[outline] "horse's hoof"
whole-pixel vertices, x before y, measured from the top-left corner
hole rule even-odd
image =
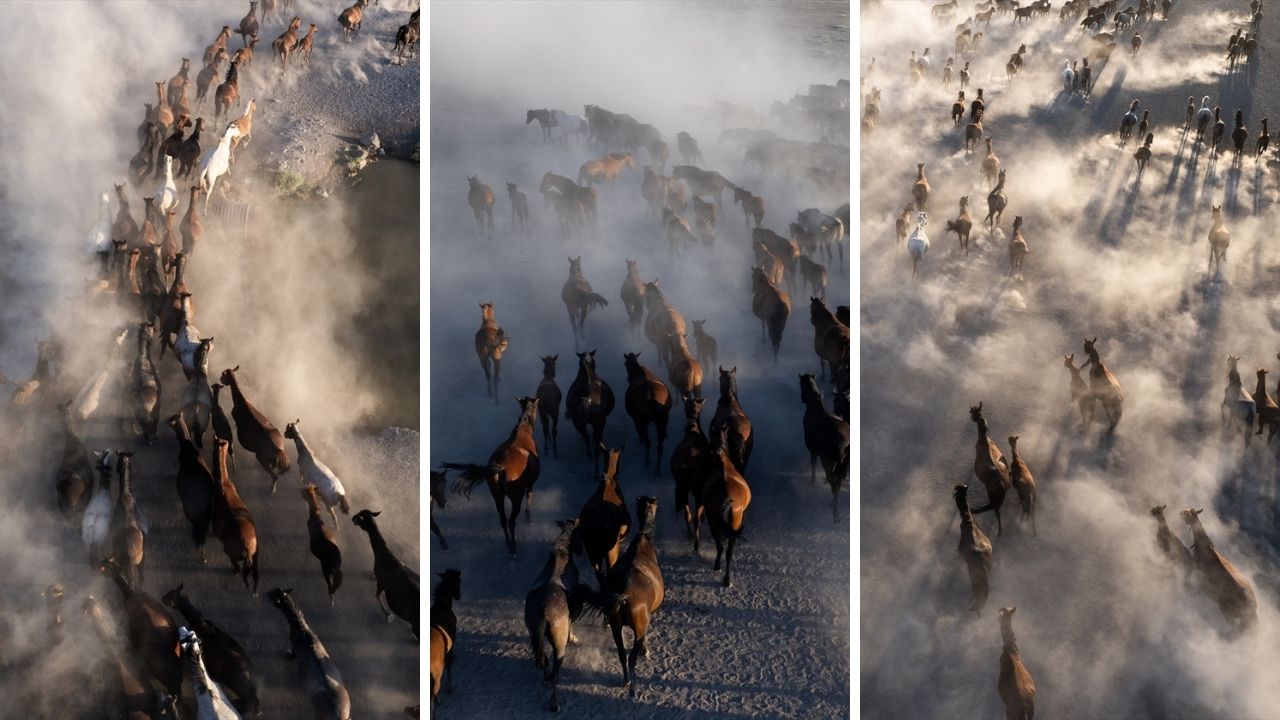
[[[376,577],[375,573],[371,572],[369,572],[365,574],[365,578],[370,581],[376,581]]]
[[[386,621],[388,624],[392,623],[393,619],[394,619],[392,614],[387,614],[386,617]]]
[[[723,581],[722,583],[722,587],[725,588],[730,588],[732,587],[732,583],[730,579],[726,577]]]

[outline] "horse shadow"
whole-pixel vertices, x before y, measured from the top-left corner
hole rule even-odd
[[[1121,68],[1112,77],[1111,83],[1107,89],[1097,100],[1090,121],[1096,126],[1103,125],[1106,117],[1111,115],[1120,97],[1123,87],[1123,83],[1127,75],[1127,68]],[[1102,68],[1095,70],[1095,80],[1092,87],[1097,88],[1096,76],[1100,73]],[[1091,93],[1090,97],[1098,97]]]

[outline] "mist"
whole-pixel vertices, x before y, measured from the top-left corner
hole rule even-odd
[[[990,185],[981,177],[982,146],[970,157],[963,152],[963,127],[953,129],[948,113],[959,84],[943,87],[940,70],[952,51],[953,23],[933,23],[927,2],[896,2],[861,14],[862,52],[863,93],[881,89],[881,122],[861,145],[861,341],[862,377],[861,680],[863,717],[995,717],[1003,709],[996,689],[1001,643],[996,608],[1018,606],[1013,622],[1022,658],[1035,680],[1037,715],[1060,717],[1236,718],[1269,716],[1278,700],[1276,687],[1259,669],[1276,662],[1276,454],[1257,438],[1246,451],[1241,434],[1222,428],[1219,414],[1229,354],[1241,355],[1240,372],[1251,391],[1256,368],[1273,369],[1274,349],[1259,340],[1275,333],[1275,252],[1264,241],[1275,198],[1271,164],[1247,158],[1234,168],[1230,148],[1216,159],[1182,131],[1187,97],[1209,95],[1226,117],[1242,107],[1253,147],[1269,85],[1254,85],[1259,61],[1228,77],[1218,41],[1248,20],[1224,3],[1175,3],[1169,21],[1139,22],[1144,46],[1131,56],[1126,32],[1110,59],[1097,66],[1089,101],[1061,95],[1063,60],[1083,58],[1093,44],[1073,23],[1058,24],[1056,11],[1020,27],[998,13],[985,33],[972,63],[966,104],[984,87],[987,110],[983,125],[1007,174],[1008,206],[995,232],[982,225]],[[968,482],[973,508],[987,501],[973,474],[975,428],[967,409],[981,402],[995,442],[1009,459],[1010,434],[1036,477],[1038,538],[1018,524],[1019,504],[1012,490],[1003,505],[1004,537],[997,537],[992,513],[974,516],[994,544],[991,596],[979,615],[969,614],[970,582],[955,548],[960,535],[951,487]],[[1191,534],[1177,512],[1204,507],[1203,523],[1217,550],[1249,580],[1257,597],[1259,621],[1247,636],[1230,640],[1217,607],[1197,586],[1188,586],[1156,548],[1152,506],[1166,504],[1169,527],[1189,546]],[[1083,339],[1097,335],[1101,358],[1124,388],[1124,413],[1112,438],[1102,422],[1081,434],[1062,356],[1084,361]],[[893,222],[910,196],[917,161],[927,163],[930,249],[913,284],[910,259]],[[1132,156],[1142,139],[1117,147],[1119,120],[1134,98],[1151,111],[1154,155],[1140,179]],[[1232,243],[1220,274],[1207,272],[1210,206],[1222,204]],[[965,194],[975,221],[968,257],[944,228]],[[1015,215],[1030,248],[1021,281],[1010,278],[1007,244]],[[909,83],[907,55],[931,47],[932,67],[917,88]],[[1003,66],[1022,42],[1029,48],[1022,71],[1009,83]]]
[[[726,191],[713,248],[695,247],[675,258],[639,191],[648,152],[640,149],[612,186],[599,184],[598,226],[566,238],[537,190],[546,171],[575,178],[582,163],[611,151],[570,138],[562,147],[559,126],[545,145],[537,122],[525,125],[526,109],[553,108],[578,116],[589,103],[657,127],[671,151],[665,174],[683,162],[675,137],[682,130],[696,138],[706,161],[697,163],[766,198],[764,225],[785,236],[798,211],[814,206],[829,214],[848,200],[847,188],[816,184],[744,163],[745,146],[718,139],[724,129],[753,124],[789,139],[817,143],[821,132],[770,116],[771,105],[848,76],[849,5],[840,3],[434,3],[431,16],[431,462],[482,463],[509,434],[519,414],[513,395],[533,395],[542,374],[541,356],[558,355],[556,381],[565,393],[577,373],[575,346],[560,293],[572,259],[581,256],[585,277],[610,304],[589,314],[577,351],[596,350],[597,369],[618,399],[603,438],[608,447],[624,446],[620,484],[630,511],[642,494],[659,498],[656,544],[667,593],[650,629],[651,658],[638,666],[640,697],[632,702],[618,686],[621,677],[612,637],[594,621],[578,622],[561,677],[559,698],[570,715],[624,712],[637,717],[836,717],[848,714],[848,514],[833,528],[828,487],[809,483],[797,374],[818,371],[805,293],[797,287],[777,364],[751,311],[751,232]],[[669,383],[651,342],[628,329],[619,293],[629,257],[645,281],[658,280],[665,296],[689,322],[702,319],[718,343],[718,365],[737,369],[740,398],[758,437],[746,477],[753,490],[745,541],[734,553],[734,587],[723,591],[711,567],[714,544],[703,530],[702,558],[693,558],[682,521],[675,518],[668,461],[683,432],[682,412],[673,408],[659,476],[654,478],[624,405],[623,352],[640,352],[640,363]],[[446,552],[433,540],[431,568],[463,571],[453,695],[440,694],[441,717],[496,713],[536,717],[547,705],[523,622],[523,599],[544,564],[557,520],[575,516],[595,486],[585,446],[561,408],[557,457],[543,450],[541,422],[536,430],[542,461],[529,520],[518,520],[519,558],[508,561],[493,503],[482,485],[468,499],[452,493],[434,516],[450,544]],[[496,401],[489,399],[473,345],[482,303],[490,303],[509,340]],[[472,175],[494,190],[496,230],[479,235],[466,198]],[[832,308],[848,303],[848,255],[830,259],[826,301]],[[527,235],[513,224],[507,182],[528,196],[531,220]],[[718,391],[717,367],[703,367],[704,430],[711,420]],[[751,108],[727,119],[715,108],[715,100]],[[849,138],[832,134],[829,143],[847,145]],[[578,558],[585,582],[591,569]]]
[[[407,625],[387,625],[364,575],[374,566],[367,536],[344,515],[337,516],[346,582],[330,609],[317,563],[307,550],[306,505],[300,498],[295,449],[286,441],[291,468],[272,497],[268,476],[237,442],[233,478],[256,520],[262,559],[261,597],[253,598],[233,576],[215,535],[209,535],[207,565],[201,567],[173,489],[177,446],[167,426],[151,448],[131,432],[125,386],[136,345],[137,320],[107,295],[95,298],[85,292],[98,268],[84,250],[97,218],[99,194],[110,193],[112,220],[119,208],[111,185],[125,181],[145,103],[155,101],[155,81],[166,81],[191,57],[193,115],[206,118],[202,149],[212,148],[224,121],[214,122],[211,101],[195,102],[194,81],[203,51],[224,24],[236,29],[249,3],[10,3],[11,35],[0,49],[0,89],[7,129],[0,138],[0,371],[21,384],[35,365],[36,340],[60,339],[64,353],[36,408],[5,407],[0,462],[0,576],[5,579],[0,598],[9,631],[0,650],[5,694],[30,717],[100,717],[111,676],[99,662],[105,651],[80,605],[92,593],[118,631],[117,653],[127,653],[119,591],[88,563],[78,521],[66,526],[57,511],[53,483],[63,445],[56,400],[71,397],[104,365],[112,369],[98,411],[75,430],[87,449],[133,449],[133,490],[150,524],[142,589],[157,598],[180,583],[203,612],[243,644],[255,663],[263,712],[269,717],[294,717],[309,705],[292,663],[279,656],[289,640],[285,620],[264,598],[273,587],[293,588],[295,597],[342,672],[358,716],[393,717],[417,701],[417,652]],[[231,173],[222,177],[186,271],[199,331],[215,338],[209,365],[211,383],[226,368],[239,366],[238,379],[250,401],[280,430],[296,419],[310,447],[344,482],[353,512],[380,509],[379,526],[402,562],[417,567],[418,501],[417,365],[400,361],[417,356],[417,279],[382,269],[389,261],[417,263],[417,172],[373,166],[368,182],[398,204],[398,216],[390,221],[373,216],[383,199],[342,187],[321,200],[276,199],[271,174],[294,138],[276,130],[316,111],[298,103],[301,95],[343,97],[384,72],[395,25],[405,22],[414,4],[387,0],[367,13],[361,37],[345,46],[329,4],[303,1],[292,10],[320,27],[310,68],[293,67],[282,81],[269,46],[289,18],[263,21],[253,64],[241,73],[241,98],[257,100],[254,143],[239,147]],[[161,423],[177,412],[186,381],[172,356],[160,357],[158,337],[151,352],[161,378]],[[415,60],[400,102],[369,114],[375,124],[418,104]],[[55,581],[64,586],[63,627],[52,627],[40,593]],[[126,189],[132,216],[138,224],[158,181],[151,177]],[[226,203],[253,206],[247,233],[217,210]],[[130,332],[118,357],[107,353],[114,334],[128,325]],[[186,211],[190,179],[179,179],[178,221]],[[355,123],[354,117],[337,114],[326,123]],[[240,48],[240,36],[231,36],[229,52]]]

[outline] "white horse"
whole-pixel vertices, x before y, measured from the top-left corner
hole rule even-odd
[[[929,240],[924,228],[928,221],[926,212],[917,212],[917,224],[907,241],[907,248],[913,260],[913,279],[917,277],[918,265],[929,249]]]
[[[72,416],[81,422],[86,421],[100,406],[102,390],[113,373],[118,372],[117,363],[123,342],[128,332],[126,328],[119,331],[107,358],[101,365],[101,369],[90,378],[74,398],[71,409]]]
[[[1197,111],[1196,120],[1198,129],[1197,138],[1202,137],[1206,127],[1213,118],[1213,111],[1209,108],[1210,96],[1203,96],[1201,108]]]
[[[101,255],[109,253],[112,247],[111,242],[111,236],[112,222],[110,206],[110,198],[108,192],[104,192],[100,195],[99,208],[99,220],[90,233],[86,246],[86,253],[90,255],[96,254]]]
[[[1075,82],[1075,73],[1071,66],[1071,62],[1069,59],[1064,61],[1064,69],[1062,73],[1063,87],[1064,92],[1068,93],[1072,92]]]
[[[190,322],[191,314],[190,293],[182,293],[181,298],[181,324],[172,347],[174,354],[179,360],[182,366],[185,378],[189,381],[196,376],[199,369],[196,364],[196,356],[201,347],[202,338],[198,329]]]
[[[164,155],[164,177],[157,189],[154,196],[156,206],[162,215],[177,207],[179,201],[177,188],[173,178],[172,168],[173,156]]]
[[[205,194],[204,212],[207,212],[209,201],[218,178],[227,173],[230,166],[231,141],[240,135],[240,129],[231,123],[227,128],[223,136],[216,147],[208,151],[201,160],[199,168],[198,181]]]
[[[210,678],[204,663],[199,639],[194,632],[185,627],[180,627],[178,633],[183,662],[184,674],[191,684],[195,695],[197,711],[196,720],[242,720],[242,717],[228,699],[225,690]]]
[[[298,465],[303,486],[307,484],[314,484],[333,517],[335,531],[340,527],[334,507],[340,507],[344,514],[349,514],[350,508],[344,487],[336,474],[315,456],[298,430],[299,419],[287,425],[284,437],[295,441],[298,457]]]
[[[116,454],[113,450],[108,449],[94,452],[98,479],[96,488],[85,510],[82,521],[82,538],[91,564],[95,564],[106,558],[109,553],[111,533],[111,523],[115,505],[110,486],[110,480]]]

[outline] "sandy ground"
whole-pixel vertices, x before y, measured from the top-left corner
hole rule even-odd
[[[1226,115],[1243,108],[1253,149],[1260,119],[1277,106],[1268,40],[1276,31],[1273,17],[1263,20],[1261,51],[1237,73],[1224,73],[1226,36],[1246,21],[1247,3],[1174,3],[1169,20],[1139,23],[1144,47],[1130,58],[1127,32],[1112,58],[1096,72],[1092,97],[1067,99],[1058,92],[1063,58],[1081,58],[1090,42],[1051,16],[1015,29],[1007,15],[993,21],[973,65],[975,86],[987,89],[986,129],[1008,174],[1009,207],[996,233],[975,226],[973,254],[959,257],[944,221],[955,217],[958,197],[968,194],[978,225],[986,212],[987,185],[978,168],[984,152],[967,157],[946,115],[958,87],[943,88],[939,79],[952,31],[928,20],[929,3],[887,3],[863,16],[863,69],[876,56],[876,70],[864,80],[884,92],[882,123],[863,145],[861,275],[862,716],[866,717],[997,717],[1003,709],[995,688],[1001,644],[995,608],[1013,605],[1019,646],[1037,685],[1036,713],[1048,717],[1273,717],[1276,691],[1266,673],[1277,631],[1275,458],[1219,426],[1227,353],[1244,356],[1239,368],[1251,390],[1256,367],[1273,368],[1278,257],[1268,240],[1277,197],[1273,164],[1213,158],[1182,130],[1186,97],[1207,95]],[[1005,457],[1014,434],[1038,484],[1038,537],[1017,526],[1017,496],[1005,500],[1002,538],[990,513],[977,520],[995,544],[991,598],[978,616],[968,615],[969,582],[955,548],[960,535],[950,488],[970,482],[970,504],[986,502],[972,471],[975,431],[967,409],[980,401]],[[1150,507],[1167,503],[1170,528],[1191,544],[1178,510],[1205,507],[1204,524],[1218,549],[1253,583],[1261,617],[1254,633],[1234,642],[1222,636],[1219,610],[1195,590],[1185,590],[1156,551]],[[1082,435],[1074,426],[1064,354],[1083,361],[1082,339],[1097,335],[1103,359],[1126,389],[1124,416],[1112,439],[1100,424]],[[916,284],[893,224],[922,160],[932,184],[927,232],[933,243]],[[1130,146],[1117,148],[1119,119],[1134,98],[1152,112],[1155,156],[1139,181]],[[1233,241],[1221,274],[1207,272],[1209,206],[1223,204]],[[1016,214],[1032,250],[1021,282],[1009,278],[1006,244]],[[908,86],[907,55],[932,45],[933,68],[919,89]],[[1021,42],[1030,48],[1023,72],[1009,85],[1003,65]]]
[[[401,561],[418,568],[419,442],[417,414],[418,278],[387,267],[417,267],[417,167],[389,160],[369,170],[364,184],[319,202],[278,204],[256,197],[259,213],[247,234],[209,217],[187,273],[201,331],[216,338],[210,373],[238,364],[249,399],[280,429],[296,417],[315,453],[344,480],[354,513],[364,508],[382,512],[378,524]],[[173,486],[177,446],[167,426],[154,446],[144,446],[119,424],[124,409],[114,388],[124,362],[104,393],[103,407],[78,435],[88,448],[115,447],[135,450],[133,489],[150,523],[144,590],[156,597],[180,583],[206,615],[239,640],[255,661],[264,718],[309,717],[309,702],[284,651],[288,646],[288,625],[265,598],[272,587],[293,588],[295,598],[343,674],[356,717],[391,719],[418,701],[419,651],[406,624],[387,624],[373,597],[373,557],[366,535],[339,513],[344,583],[330,609],[316,560],[310,555],[296,469],[281,480],[278,494],[270,496],[268,476],[243,452],[232,475],[256,520],[261,551],[261,597],[254,598],[231,576],[216,537],[208,541],[208,565],[200,566]],[[48,436],[47,419],[6,410],[0,492],[4,499],[0,569],[4,576],[0,685],[11,707],[32,718],[102,717],[102,645],[79,611],[86,593],[102,598],[109,618],[118,616],[119,592],[85,562],[79,526],[64,528],[54,506],[53,475],[62,442]],[[25,380],[33,337],[47,338],[53,325],[72,340],[64,376],[72,393],[104,362],[106,338],[124,321],[110,302],[80,300],[80,240],[92,224],[59,203],[87,206],[109,179],[119,183],[134,142],[135,113],[119,111],[92,131],[118,130],[105,144],[87,133],[72,174],[36,163],[6,166],[0,189],[0,214],[7,218],[0,248],[15,282],[5,282],[7,312],[0,326],[0,353],[10,374]],[[410,11],[386,0],[367,18],[361,38],[350,49],[331,44],[337,23],[323,21],[308,83],[287,90],[285,104],[301,114],[333,109],[317,125],[316,135],[278,138],[266,88],[250,89],[262,104],[255,143],[241,150],[240,163],[300,141],[320,154],[344,141],[327,135],[375,129],[386,138],[410,138],[417,128],[417,62],[376,90],[355,82],[324,85],[333,51],[373,55],[388,22],[402,23]],[[147,61],[176,70],[178,53],[199,52],[219,22],[237,23],[245,9],[193,4],[190,16],[174,19],[163,6],[156,21],[173,53]],[[162,419],[176,412],[185,381],[172,357],[158,358],[158,344],[151,353],[160,371]],[[39,592],[56,580],[66,588],[63,630],[50,633]],[[377,110],[358,117],[342,89],[384,97]],[[155,10],[127,4],[93,8],[122,25],[127,14]],[[5,155],[23,157],[39,125],[28,125]],[[128,190],[135,221],[155,184]],[[53,81],[80,88],[73,101],[92,104],[98,96],[64,77]],[[301,2],[300,14],[330,18],[331,7]],[[260,45],[256,71],[266,71],[270,58]],[[128,77],[146,79],[151,64]]]
[[[431,351],[431,462],[481,462],[507,436],[518,414],[512,394],[533,394],[541,374],[541,355],[559,354],[557,381],[566,391],[577,370],[560,293],[568,268],[566,256],[582,256],[586,277],[611,304],[587,317],[585,350],[596,348],[601,373],[620,400],[606,427],[606,445],[625,445],[620,482],[629,506],[642,494],[659,498],[657,548],[668,594],[650,629],[651,658],[639,664],[640,694],[635,702],[626,697],[611,635],[596,621],[580,622],[561,675],[560,696],[565,717],[588,718],[620,713],[639,718],[837,718],[848,715],[848,513],[842,506],[840,525],[832,526],[826,485],[810,486],[803,442],[797,373],[817,371],[806,309],[793,310],[778,364],[759,342],[759,325],[750,312],[748,236],[740,211],[727,198],[714,253],[698,248],[686,259],[673,259],[639,193],[641,170],[624,170],[614,187],[600,187],[600,229],[590,237],[561,240],[555,216],[542,208],[536,186],[546,170],[571,176],[595,151],[571,142],[567,149],[540,143],[540,130],[523,125],[525,110],[555,96],[571,107],[598,100],[552,78],[500,99],[476,97],[442,76],[432,86]],[[666,456],[658,478],[642,465],[641,445],[620,401],[626,388],[622,353],[642,350],[641,361],[665,378],[648,340],[628,335],[618,289],[625,275],[624,257],[638,259],[645,279],[659,278],[666,295],[688,319],[706,319],[724,367],[737,366],[742,404],[752,419],[758,438],[747,476],[754,490],[745,536],[734,557],[734,587],[724,591],[712,566],[714,548],[704,527],[702,557],[696,559],[675,512]],[[447,552],[432,540],[431,569],[460,568],[463,578],[452,695],[440,695],[439,717],[542,717],[547,696],[532,660],[523,619],[523,598],[544,564],[557,520],[574,516],[594,487],[582,440],[564,419],[560,422],[558,459],[543,452],[542,475],[535,488],[531,522],[519,519],[520,557],[507,559],[491,498],[482,486],[468,500],[456,495],[434,516],[451,544]],[[721,128],[680,115],[678,102],[628,101],[604,105],[646,121],[651,114],[670,144],[680,128],[699,138],[708,166],[768,197],[765,225],[783,230],[796,209],[817,205],[829,212],[844,201],[743,167],[740,148],[713,143]],[[483,376],[471,346],[482,302],[494,302],[497,320],[513,339],[503,363],[498,405],[485,399]],[[478,237],[466,200],[468,175],[494,187],[497,228],[492,237]],[[505,183],[514,181],[529,197],[533,226],[526,236],[512,227]],[[832,260],[828,303],[847,303],[846,273]],[[810,82],[834,83],[836,77],[800,76],[783,86],[802,93]],[[717,383],[712,367],[704,384],[709,399],[703,428],[711,419]],[[682,432],[674,412],[666,452],[668,457]],[[848,21],[828,14],[829,26]],[[629,63],[618,57],[618,73]]]

